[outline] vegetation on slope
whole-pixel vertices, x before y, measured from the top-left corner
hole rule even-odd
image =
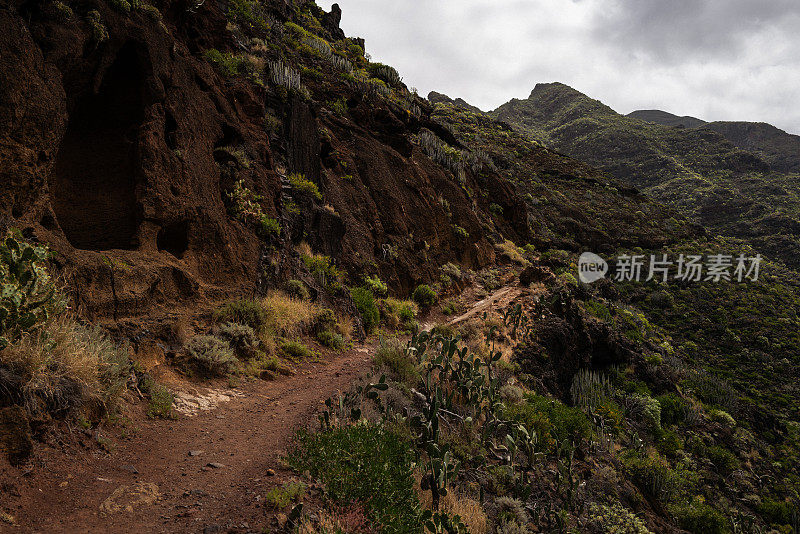
[[[562,84],[538,84],[527,100],[513,100],[490,113],[492,117],[510,123],[521,132],[575,158],[599,167],[673,207],[716,232],[724,235],[744,238],[759,250],[797,268],[800,192],[797,188],[797,175],[774,172],[766,161],[735,146],[721,135],[707,128],[674,128],[619,115],[610,108]]]
[[[554,277],[541,294],[527,291],[513,304],[463,324],[414,335],[408,343],[387,342],[375,360],[373,378],[358,382],[351,391],[327,402],[316,431],[301,433],[288,462],[333,488],[323,492],[323,510],[314,515],[335,524],[345,525],[346,509],[366,507],[371,527],[380,532],[397,532],[390,518],[404,516],[406,532],[658,532],[681,528],[693,533],[760,532],[772,526],[788,532],[797,527],[798,479],[796,416],[774,408],[766,397],[756,400],[743,387],[752,375],[729,381],[720,365],[753,350],[754,344],[731,339],[713,353],[716,326],[701,324],[690,331],[691,316],[681,323],[676,319],[705,294],[705,287],[688,297],[668,287],[657,292],[677,295],[672,318],[661,322],[665,299],[635,298],[627,286],[619,294],[608,284],[594,288],[578,287]],[[392,500],[399,487],[408,492],[407,472],[378,474],[382,464],[354,462],[363,446],[388,433],[416,467],[416,496]],[[796,347],[793,327],[763,324],[764,333],[788,336],[785,342]],[[322,521],[299,518],[307,532],[323,532]],[[765,375],[753,389],[775,387],[778,377]],[[347,495],[340,490],[337,480],[358,476]],[[769,281],[750,290],[750,296],[772,294]],[[381,514],[369,513],[371,502],[382,502]],[[752,328],[753,322],[737,312],[736,317]],[[321,443],[347,443],[330,449]],[[725,287],[720,299],[733,298]],[[644,286],[639,293],[657,294]],[[697,315],[710,315],[702,305]],[[571,268],[563,262],[555,271]],[[749,292],[732,286],[733,293]],[[797,308],[797,301],[782,302]]]

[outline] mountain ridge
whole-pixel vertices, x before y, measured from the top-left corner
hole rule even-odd
[[[570,156],[597,166],[651,195],[687,213],[700,222],[723,234],[754,239],[758,246],[794,266],[798,266],[798,191],[792,174],[777,171],[761,152],[751,152],[738,146],[717,130],[719,126],[688,128],[678,128],[647,122],[617,113],[609,107],[565,84],[537,84],[528,100],[513,100],[488,114],[512,125],[517,129]]]
[[[649,110],[636,110],[626,115],[629,117],[636,118],[648,122],[652,122],[669,126],[680,126],[688,128],[697,127],[708,123],[706,121],[690,116],[678,116],[671,113],[656,109]]]

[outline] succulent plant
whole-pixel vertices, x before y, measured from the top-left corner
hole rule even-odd
[[[11,230],[0,244],[0,277],[2,284],[0,291],[0,348],[4,348],[24,333],[34,330],[55,313],[64,308],[64,301],[47,269],[46,263],[51,256],[51,252],[44,246],[31,244],[25,241],[19,232]]]

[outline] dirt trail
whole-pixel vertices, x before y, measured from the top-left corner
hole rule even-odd
[[[521,294],[521,288],[514,286],[508,286],[500,289],[488,297],[473,304],[469,311],[448,322],[454,325],[469,319],[485,311],[489,311],[492,307],[497,306],[502,309],[515,299]]]
[[[98,532],[227,532],[231,527],[241,532],[270,532],[272,525],[271,512],[263,506],[263,495],[290,474],[279,466],[278,457],[287,446],[295,430],[313,419],[323,400],[339,391],[346,390],[355,378],[369,368],[371,347],[359,347],[339,356],[335,360],[303,365],[295,376],[281,378],[273,382],[255,381],[242,387],[241,395],[219,403],[214,409],[173,421],[137,419],[132,423],[137,429],[135,438],[118,441],[112,455],[99,452],[96,446],[69,451],[41,447],[32,470],[8,468],[0,475],[2,486],[0,508],[14,515],[19,527],[13,527],[0,523],[0,532]],[[117,429],[108,434],[115,442],[119,436]],[[277,472],[273,477],[266,474],[269,468]]]
[[[296,375],[269,382],[254,380],[233,391],[186,388],[178,403],[186,414],[173,421],[147,419],[138,405],[130,423],[100,431],[116,444],[111,455],[99,450],[96,437],[76,428],[59,443],[39,447],[31,468],[16,469],[0,463],[0,510],[12,513],[19,526],[12,527],[0,521],[0,532],[95,533],[272,532],[275,512],[264,504],[264,494],[293,474],[277,461],[297,429],[312,423],[324,399],[347,389],[356,378],[368,370],[375,345],[363,345],[321,361],[302,365]],[[507,305],[522,293],[519,287],[505,287],[473,305],[468,312],[448,322],[456,324],[497,305]]]

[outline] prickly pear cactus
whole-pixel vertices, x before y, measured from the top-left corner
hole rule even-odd
[[[54,314],[64,309],[64,301],[47,269],[47,261],[52,253],[44,246],[31,244],[25,241],[18,231],[10,230],[0,244],[0,349],[4,348],[17,339],[24,333],[34,330]]]

